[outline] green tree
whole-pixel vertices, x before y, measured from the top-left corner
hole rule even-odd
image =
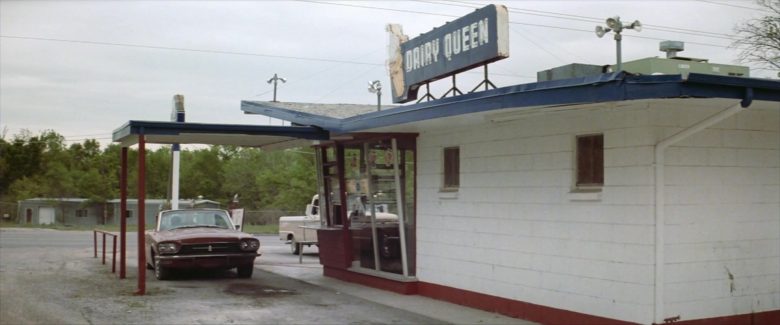
[[[0,163],[0,195],[6,194],[12,183],[23,178],[32,176],[41,173],[44,168],[44,161],[43,157],[46,147],[46,143],[37,136],[33,136],[29,131],[23,130],[20,134],[17,135],[8,143],[4,139],[0,145],[0,159],[2,159],[2,163]]]
[[[223,165],[224,181],[222,185],[222,191],[232,197],[233,194],[239,194],[241,205],[249,209],[269,209],[302,210],[316,191],[316,173],[314,167],[314,155],[312,149],[299,149],[284,151],[265,151],[253,148],[243,148],[234,158]]]
[[[181,157],[180,198],[195,198],[200,196],[226,204],[235,194],[239,194],[243,206],[250,209],[270,209],[301,210],[316,191],[316,179],[313,149],[299,149],[283,151],[266,151],[254,148],[244,148],[232,146],[211,146],[207,148],[192,150],[182,150]],[[72,198],[87,198],[90,204],[104,202],[119,197],[120,154],[121,146],[112,143],[102,150],[99,143],[92,139],[66,146],[62,136],[53,131],[45,131],[37,135],[24,131],[9,141],[0,139],[0,201],[17,201],[36,197],[57,199]],[[167,198],[171,164],[171,151],[167,146],[154,150],[148,150],[146,157],[146,195],[150,198]],[[137,198],[138,162],[138,150],[130,148],[128,152],[128,197]]]
[[[180,178],[180,197],[185,198],[195,198],[199,196],[212,200],[223,201],[227,200],[227,194],[222,193],[220,185],[223,181],[221,163],[222,161],[219,156],[219,147],[213,146],[208,149],[203,149],[192,151],[184,149],[181,153]]]
[[[239,195],[241,205],[245,208],[250,209],[261,209],[262,207],[260,200],[261,196],[261,189],[257,182],[256,176],[259,170],[263,170],[262,157],[262,150],[254,148],[245,148],[239,150],[231,159],[223,164],[223,181],[221,185],[221,189],[223,193],[227,193],[230,198],[235,194]]]
[[[168,189],[170,181],[171,162],[172,162],[170,147],[163,147],[156,150],[148,152],[146,158],[146,189],[147,197],[154,198],[168,198]]]
[[[309,200],[316,191],[316,178],[313,154],[308,153],[313,151],[287,150],[289,151],[278,151],[266,152],[264,156],[264,168],[259,171],[256,181],[262,192],[261,202],[265,207],[288,210],[300,210]]]

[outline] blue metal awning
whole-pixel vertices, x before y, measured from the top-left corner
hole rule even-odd
[[[584,77],[540,82],[510,86],[410,105],[339,119],[305,113],[279,107],[274,103],[251,101],[242,101],[241,109],[246,113],[263,115],[289,121],[295,124],[316,126],[335,133],[344,133],[355,132],[466,114],[493,111],[510,108],[523,109],[538,107],[563,106],[634,100],[684,98],[713,98],[780,102],[780,81],[774,80],[690,73],[686,80],[679,75],[631,75],[623,72]]]
[[[309,126],[274,126],[252,125],[218,124],[190,123],[151,121],[136,121],[132,120],[113,131],[113,142],[121,142],[123,146],[130,146],[136,144],[140,135],[144,135],[146,143],[169,144],[179,143],[185,144],[235,145],[240,146],[272,148],[303,146],[308,144],[313,140],[329,140],[329,133],[317,127]]]

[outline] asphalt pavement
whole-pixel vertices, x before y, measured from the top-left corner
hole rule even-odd
[[[0,324],[98,324],[102,323],[143,324],[211,324],[242,323],[265,324],[278,323],[301,324],[427,324],[446,323],[469,324],[531,324],[520,320],[418,296],[408,296],[348,283],[322,276],[316,247],[304,248],[303,264],[277,236],[257,236],[261,241],[261,255],[256,261],[252,279],[238,279],[234,270],[214,272],[197,271],[180,273],[173,281],[158,281],[147,271],[147,296],[134,295],[137,283],[136,250],[137,237],[133,233],[128,235],[128,279],[120,280],[111,271],[109,253],[107,266],[93,257],[92,232],[18,228],[2,228],[0,232]]]
[[[322,276],[322,267],[319,263],[318,250],[316,246],[304,247],[302,263],[299,263],[296,255],[292,255],[289,246],[275,236],[265,235],[256,235],[261,241],[264,254],[261,261],[256,264],[256,268],[277,274],[297,279],[320,287],[329,288],[337,292],[346,294],[409,312],[426,316],[442,322],[454,324],[521,324],[530,325],[535,323],[458,305],[417,295],[403,295],[383,290],[376,289],[331,278]]]

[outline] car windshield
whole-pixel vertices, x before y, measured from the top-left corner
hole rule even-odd
[[[160,231],[169,230],[180,228],[203,227],[209,227],[231,229],[229,217],[224,211],[214,210],[175,210],[173,211],[167,211],[162,213],[160,223]]]

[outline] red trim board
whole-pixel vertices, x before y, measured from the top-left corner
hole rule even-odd
[[[431,283],[421,282],[400,282],[341,269],[324,266],[324,275],[342,280],[402,294],[416,294],[469,307],[545,324],[591,324],[595,325],[620,324],[633,324],[629,322],[529,303]],[[674,321],[669,323],[688,325],[745,325],[780,324],[780,310],[703,319]]]

